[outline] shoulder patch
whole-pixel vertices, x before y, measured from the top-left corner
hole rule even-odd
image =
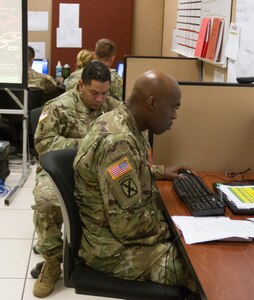
[[[107,170],[107,171],[110,175],[113,180],[119,179],[118,178],[132,170],[132,167],[129,162],[127,158],[128,157],[124,157],[124,158],[118,161],[114,164],[110,166]]]
[[[45,111],[40,115],[39,119],[39,123],[40,122],[45,119],[48,115],[47,111]]]

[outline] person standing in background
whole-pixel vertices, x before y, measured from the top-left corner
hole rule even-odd
[[[109,39],[104,38],[99,40],[98,40],[95,46],[95,50],[93,53],[93,59],[101,62],[108,66],[110,70],[111,78],[110,95],[120,101],[122,101],[122,90],[123,84],[122,79],[115,70],[116,69],[111,69],[111,67],[114,61],[116,52],[116,45],[113,41]],[[80,77],[80,75],[82,71],[80,71],[75,74],[75,76],[70,75],[70,77],[64,82],[66,87],[66,91],[74,87]]]

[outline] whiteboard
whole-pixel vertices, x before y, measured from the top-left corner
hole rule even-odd
[[[0,88],[23,88],[27,87],[27,71],[28,67],[27,50],[27,0],[0,0]]]

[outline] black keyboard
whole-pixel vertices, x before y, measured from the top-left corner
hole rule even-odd
[[[200,177],[195,175],[186,173],[184,178],[177,178],[173,180],[173,187],[176,192],[178,196],[185,204],[190,211],[193,216],[206,216],[223,215],[225,211],[225,207],[226,205],[223,199],[220,199],[218,195],[212,192],[206,185]]]

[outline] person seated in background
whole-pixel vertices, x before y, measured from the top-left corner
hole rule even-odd
[[[107,66],[97,61],[93,61],[86,64],[82,72],[81,78],[75,88],[46,103],[44,107],[38,123],[35,135],[35,146],[36,150],[39,155],[49,151],[68,148],[77,148],[83,137],[87,134],[89,125],[99,116],[113,109],[119,105],[119,101],[109,96],[110,82],[110,72]],[[57,195],[46,172],[38,164],[36,174],[36,184],[33,191],[35,198],[35,203],[32,207],[34,211],[34,221],[35,229],[38,235],[38,241],[36,245],[36,251],[44,256],[45,261],[40,274],[34,285],[33,294],[38,297],[42,298],[48,296],[53,290],[55,282],[59,277],[61,273],[60,265],[63,249],[63,245],[61,228],[63,221],[61,210]]]
[[[111,69],[111,67],[114,61],[116,52],[116,46],[114,42],[112,40],[108,39],[101,39],[99,40],[98,40],[95,46],[95,50],[93,53],[93,59],[99,61],[103,63],[110,68],[111,78],[111,80],[110,95],[120,101],[122,101],[122,90],[123,84],[122,79],[115,70],[116,69]],[[66,91],[74,87],[80,77],[81,72],[79,71],[80,72],[76,72],[75,76],[71,76],[65,80]]]
[[[150,168],[148,161],[148,144],[144,131],[149,130],[154,134],[161,134],[172,126],[177,110],[180,106],[181,93],[178,83],[170,76],[157,70],[153,70],[145,73],[136,80],[132,91],[128,99],[114,110],[99,117],[81,143],[74,164],[75,196],[79,207],[82,224],[82,236],[79,254],[90,268],[106,273],[111,276],[132,280],[151,281],[164,284],[184,286],[195,292],[196,287],[171,233],[170,227],[160,208],[161,199],[157,188],[154,179],[164,179],[171,180],[179,176],[178,171],[188,166],[178,166],[164,167],[164,172],[157,177],[157,169]]]
[[[89,50],[85,49],[82,49],[78,54],[76,60],[76,70],[70,74],[70,76],[64,80],[64,84],[66,88],[66,90],[69,90],[74,87],[77,83],[77,82],[81,77],[82,72],[85,65],[89,62],[93,60],[93,52]]]
[[[34,57],[35,57],[35,53],[34,49],[30,46],[28,46],[28,87],[34,87],[41,88],[43,91],[43,97],[48,98],[52,93],[52,95],[56,92],[57,86],[57,84],[53,77],[49,75],[42,74],[32,69],[32,65]]]

